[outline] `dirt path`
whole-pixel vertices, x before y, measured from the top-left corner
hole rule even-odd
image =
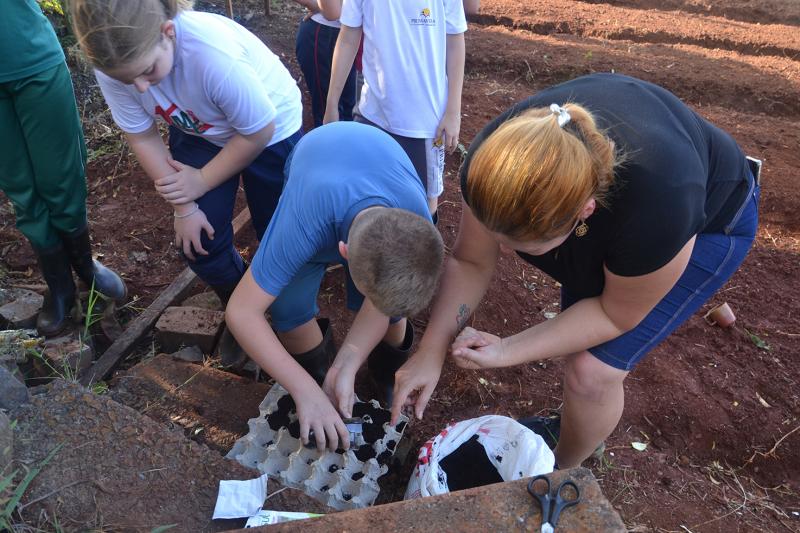
[[[626,384],[627,403],[621,423],[609,440],[605,460],[590,465],[606,493],[632,531],[800,531],[800,429],[800,326],[800,192],[800,4],[795,0],[612,0],[605,2],[560,0],[483,0],[482,14],[469,24],[461,141],[465,143],[491,118],[515,102],[548,85],[590,72],[615,70],[666,86],[699,112],[733,134],[747,152],[765,158],[760,227],[756,245],[741,269],[709,305],[727,301],[738,315],[737,328],[728,332],[706,325],[700,312],[649,356],[629,377]],[[90,214],[95,230],[95,244],[109,264],[123,271],[134,290],[147,303],[183,267],[172,250],[169,211],[120,145],[93,161],[90,177]],[[562,363],[555,361],[513,369],[476,373],[447,364],[424,420],[408,428],[409,436],[420,443],[439,431],[446,421],[493,413],[522,417],[560,407]],[[544,320],[543,312],[558,310],[558,289],[552,281],[514,257],[504,257],[483,303],[476,311],[473,325],[504,336]],[[279,5],[270,22],[260,16],[260,0],[234,1],[240,15],[299,76],[294,59],[294,34],[300,13],[291,3]],[[6,205],[0,209],[0,252],[13,280],[25,280],[34,259],[21,243]],[[448,246],[453,244],[461,211],[454,158],[450,158],[440,226]],[[326,278],[321,305],[342,340],[350,317],[342,314],[341,271]],[[404,490],[401,474],[381,498],[400,498]],[[632,450],[632,441],[648,442],[646,452]],[[252,234],[241,240],[244,248],[254,249]]]

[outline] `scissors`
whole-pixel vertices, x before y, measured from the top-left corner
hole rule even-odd
[[[549,478],[544,475],[538,475],[531,479],[527,488],[528,492],[538,500],[542,510],[542,518],[541,533],[553,533],[561,513],[566,508],[576,505],[581,499],[579,487],[572,481],[568,479],[561,482],[553,495],[551,495],[551,487]],[[574,490],[574,496],[570,493]]]

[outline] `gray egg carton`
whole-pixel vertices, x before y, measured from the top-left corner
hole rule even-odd
[[[304,446],[299,438],[299,424],[294,403],[287,391],[276,383],[259,406],[260,415],[248,421],[249,433],[237,441],[227,456],[248,467],[256,468],[286,486],[298,489],[336,510],[346,510],[367,507],[374,502],[380,491],[377,479],[388,471],[388,465],[408,423],[408,417],[402,415],[396,427],[390,424],[390,411],[381,408],[377,401],[361,402],[356,399],[353,409],[353,416],[368,415],[363,427],[363,433],[356,435],[349,450],[322,451]]]

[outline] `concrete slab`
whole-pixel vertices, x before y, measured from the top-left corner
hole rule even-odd
[[[261,383],[210,367],[173,360],[171,355],[161,354],[132,368],[113,382],[111,393],[115,400],[146,414],[156,420],[181,427],[188,436],[226,454],[238,439],[248,432],[247,420],[259,415],[258,406],[269,390],[269,384]]]
[[[21,520],[31,529],[53,530],[54,520],[72,530],[151,531],[155,528],[195,532],[224,530],[243,526],[244,521],[211,521],[220,479],[252,479],[260,474],[224,457],[207,447],[186,439],[183,435],[104,396],[95,395],[76,384],[58,380],[49,385],[44,394],[34,396],[31,404],[12,411],[10,417],[18,421],[14,436],[14,459],[18,464],[41,465],[50,452],[56,452],[30,485],[21,502]],[[268,489],[271,494],[269,506],[288,511],[302,509],[311,512],[325,512],[321,505],[298,491],[287,489],[278,493],[278,484],[270,481]]]
[[[166,309],[156,324],[156,337],[163,351],[168,352],[173,352],[184,346],[195,345],[205,353],[211,353],[221,330],[224,320],[224,312],[194,307],[175,306]]]
[[[320,533],[334,531],[373,533],[377,531],[390,531],[397,533],[448,531],[483,533],[490,532],[539,531],[541,524],[541,512],[538,504],[527,492],[528,478],[511,482],[501,483],[455,492],[445,495],[399,502],[305,520],[247,529],[246,531]],[[623,533],[627,530],[620,517],[603,495],[591,471],[583,467],[567,471],[557,471],[549,475],[554,488],[564,479],[570,478],[580,487],[582,499],[579,504],[564,510],[555,530],[579,533],[616,532]]]

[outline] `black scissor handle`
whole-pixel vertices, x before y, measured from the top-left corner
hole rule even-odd
[[[580,489],[572,480],[564,480],[559,485],[555,492],[553,510],[550,519],[551,525],[555,526],[557,523],[563,509],[576,505],[581,500]],[[574,497],[571,497],[566,494],[564,490],[565,488],[569,489],[571,488],[574,493]]]
[[[550,522],[551,501],[550,490],[551,487],[549,478],[545,475],[537,475],[530,480],[527,487],[528,492],[537,499],[541,507],[542,519],[543,524]],[[537,483],[543,481],[545,490],[543,491],[536,490]]]

